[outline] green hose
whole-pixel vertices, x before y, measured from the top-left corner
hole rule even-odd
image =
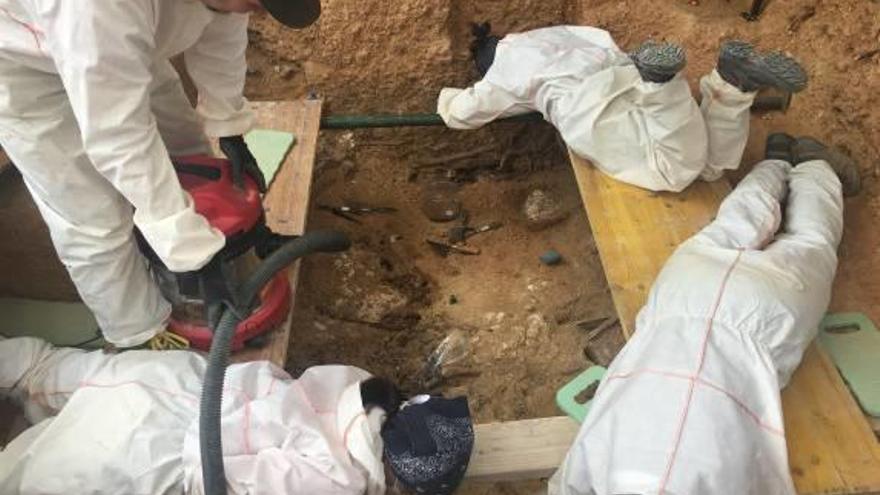
[[[320,129],[342,129],[410,127],[425,126],[444,126],[445,124],[439,114],[433,113],[417,113],[415,114],[389,114],[367,115],[330,115],[322,117]],[[540,113],[534,112],[498,120],[494,122],[531,122],[544,120]]]
[[[374,115],[362,114],[340,115],[329,115],[322,117],[320,125],[321,129],[389,128],[401,127],[440,126],[446,125],[438,113],[414,113],[412,114],[378,114]],[[758,96],[751,108],[756,111],[786,111],[790,105],[791,94],[784,94],[780,96]],[[536,112],[532,112],[511,117],[496,120],[492,122],[535,122],[544,120],[542,114]]]

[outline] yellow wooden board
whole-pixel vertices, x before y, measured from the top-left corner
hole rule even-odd
[[[725,179],[712,183],[698,182],[679,194],[649,192],[614,180],[599,171],[586,161],[572,154],[572,163],[616,308],[627,336],[632,334],[637,313],[644,304],[651,285],[665,262],[677,246],[710,222],[730,187]],[[791,470],[796,487],[801,494],[825,494],[880,493],[880,446],[867,421],[836,370],[822,350],[814,344],[810,347],[790,384],[783,392],[784,415]]]
[[[253,103],[256,116],[256,127],[293,133],[296,138],[296,142],[279,169],[264,199],[267,224],[274,232],[285,235],[299,235],[305,232],[311,192],[312,180],[322,104],[320,100],[301,100],[301,101]],[[291,328],[291,314],[294,309],[300,263],[296,262],[288,271],[292,292],[291,311],[286,321],[275,330],[268,334],[268,343],[260,349],[245,349],[234,355],[232,360],[238,362],[258,360],[268,360],[281,367],[285,366]]]

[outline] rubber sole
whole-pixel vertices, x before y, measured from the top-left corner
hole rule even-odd
[[[807,86],[808,77],[802,66],[794,59],[780,52],[773,52],[762,54],[755,50],[753,44],[740,40],[731,40],[722,44],[719,56],[718,69],[724,78],[744,91],[754,91],[763,87],[773,87],[786,92],[799,92]]]
[[[679,45],[671,43],[661,43],[650,40],[645,42],[629,54],[643,79],[650,82],[665,82],[671,79],[686,66],[686,57],[684,49]]]

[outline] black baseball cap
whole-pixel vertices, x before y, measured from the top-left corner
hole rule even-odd
[[[320,16],[321,12],[321,5],[320,0],[261,0],[261,3],[267,12],[284,25],[294,28],[304,28],[309,26],[315,22]]]
[[[463,397],[448,399],[440,397],[419,396],[410,400],[393,416],[386,422],[381,433],[384,443],[385,459],[399,482],[409,489],[421,494],[440,495],[451,495],[462,481],[465,475],[473,449],[475,437],[467,399]]]

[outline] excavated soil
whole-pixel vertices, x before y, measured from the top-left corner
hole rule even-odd
[[[424,160],[446,154],[442,151],[427,153],[426,137],[441,144],[446,131],[378,131],[336,134],[336,141],[350,143],[350,155],[341,162],[322,161],[314,199],[320,205],[365,205],[395,208],[397,212],[359,217],[356,223],[320,210],[312,211],[309,226],[345,230],[354,241],[354,248],[342,256],[317,258],[305,264],[290,357],[294,371],[321,362],[347,362],[392,378],[411,393],[437,383],[445,393],[466,393],[479,421],[504,420],[555,414],[554,392],[568,379],[588,365],[583,352],[586,333],[572,324],[613,315],[613,308],[575,183],[549,128],[541,128],[547,145],[516,156],[508,171],[497,171],[497,160],[491,152],[464,165],[481,170],[467,173],[460,181],[443,182],[442,197],[460,202],[473,227],[499,222],[500,228],[470,238],[467,245],[481,254],[438,253],[425,241],[446,239],[447,231],[462,222],[432,223],[422,211],[425,196],[436,196],[437,182],[433,175],[414,171]],[[555,223],[532,225],[522,207],[528,195],[538,188],[557,203]],[[422,375],[430,353],[450,334],[456,343],[441,370],[444,377]],[[543,265],[538,257],[551,248],[564,256],[561,265]]]
[[[313,257],[304,263],[288,367],[293,373],[319,363],[349,363],[396,380],[408,392],[426,390],[468,395],[477,422],[555,415],[554,390],[589,364],[584,351],[587,328],[615,313],[569,165],[552,131],[546,124],[498,124],[479,131],[459,132],[433,128],[321,132],[310,228],[341,228],[350,234],[356,246],[346,255]],[[738,14],[752,3],[746,0],[396,0],[324,0],[322,20],[303,32],[284,29],[262,15],[251,21],[247,94],[253,99],[294,99],[313,94],[325,99],[325,114],[431,112],[441,86],[466,86],[476,78],[468,53],[470,23],[489,20],[498,34],[566,23],[598,26],[610,31],[620,46],[628,50],[648,38],[680,41],[688,51],[687,77],[696,91],[699,77],[712,69],[721,40],[744,38],[763,48],[787,51],[802,61],[811,77],[809,88],[795,96],[790,111],[753,117],[749,144],[737,180],[760,158],[766,134],[775,131],[814,136],[844,149],[861,163],[863,193],[846,201],[846,226],[831,311],[861,311],[880,323],[880,111],[880,3],[876,0],[770,0],[759,22],[747,22]],[[456,223],[432,223],[421,210],[424,200],[432,198],[459,202],[474,226],[500,221],[501,228],[473,237],[467,245],[479,255],[437,254],[425,240],[440,238]],[[524,200],[537,188],[554,201],[560,216],[548,225],[532,226],[523,210]],[[39,274],[46,287],[23,290],[32,297],[70,299],[72,289],[57,262]],[[397,212],[365,216],[352,223],[315,207],[319,205],[357,204],[395,208]],[[465,486],[461,494],[533,494],[541,488],[541,482]],[[592,358],[606,363],[623,344],[618,328],[611,328],[589,347]],[[430,354],[449,336],[446,366],[430,368]],[[17,244],[47,246],[44,228],[26,230],[41,239],[16,235]],[[560,266],[544,266],[537,257],[552,248],[564,257]],[[442,178],[423,167],[433,162],[456,171]],[[42,251],[28,250],[7,259],[39,259]]]
[[[341,228],[350,233],[357,247],[343,257],[317,257],[305,263],[289,363],[294,373],[312,364],[335,362],[355,364],[398,381],[408,392],[425,388],[468,395],[477,421],[508,420],[558,414],[553,402],[554,390],[590,363],[583,354],[586,333],[573,323],[598,320],[615,313],[569,165],[545,124],[504,124],[469,133],[427,128],[321,133],[315,204],[355,204],[394,207],[398,212],[364,217],[356,224],[314,208],[309,226]],[[325,99],[325,113],[431,112],[440,87],[468,85],[475,77],[468,54],[469,23],[490,20],[499,33],[566,23],[593,25],[609,30],[622,48],[632,48],[646,38],[677,40],[688,49],[687,77],[696,91],[699,77],[712,69],[721,40],[743,37],[763,48],[787,51],[802,60],[811,78],[809,89],[795,96],[790,111],[754,117],[743,167],[731,177],[736,180],[761,156],[765,135],[776,130],[817,137],[842,148],[860,161],[864,182],[862,194],[846,201],[846,229],[832,311],[861,311],[880,322],[880,279],[875,263],[880,255],[880,112],[875,111],[880,93],[880,5],[877,1],[771,0],[759,22],[747,22],[739,16],[747,1],[702,0],[657,2],[652,0],[482,1],[401,0],[397,2],[327,0],[320,23],[302,32],[285,31],[263,17],[253,20],[248,92],[253,99],[290,99],[313,93]],[[430,174],[413,172],[423,163],[443,161],[456,169],[454,187],[443,186],[442,196],[459,200],[475,225],[498,221],[504,226],[469,241],[481,254],[439,256],[424,241],[441,236],[452,224],[431,223],[420,210],[421,203],[435,192]],[[527,195],[538,187],[554,198],[565,212],[563,221],[538,229],[530,226],[521,207]],[[458,344],[451,353],[458,359],[426,383],[425,364],[437,345],[450,334]],[[540,483],[467,486],[465,493],[535,493]],[[616,327],[594,346],[602,361],[609,359],[622,343]],[[561,266],[543,266],[537,256],[551,247],[564,256]],[[476,148],[485,152],[460,161],[455,156]]]

